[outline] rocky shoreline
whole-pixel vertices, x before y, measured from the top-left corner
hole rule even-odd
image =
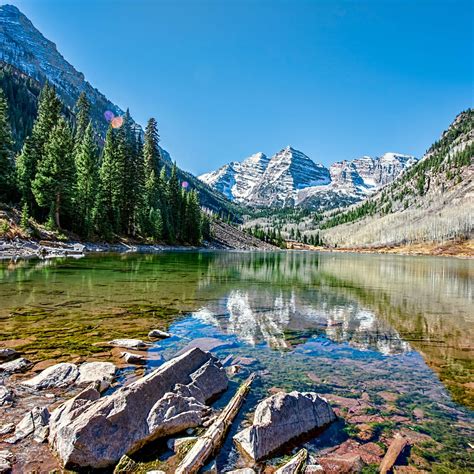
[[[121,366],[109,361],[61,362],[47,361],[34,365],[12,348],[0,347],[0,408],[3,413],[0,429],[0,473],[61,470],[65,468],[87,473],[91,469],[105,469],[109,472],[153,473],[196,472],[205,465],[205,472],[218,472],[212,461],[241,406],[255,376],[260,375],[252,370],[252,361],[245,361],[245,366],[231,356],[221,361],[209,351],[209,341],[196,340],[150,373],[140,375],[141,363],[125,362]],[[387,451],[379,444],[371,442],[360,443],[350,439],[315,456],[309,455],[298,440],[317,437],[345,413],[339,409],[341,401],[332,397],[324,398],[315,392],[277,391],[257,403],[252,418],[248,417],[242,429],[232,436],[241,457],[237,469],[225,472],[247,474],[262,472],[283,474],[360,472],[367,465],[380,465],[380,472],[389,472],[401,454],[412,441],[407,433],[397,433],[387,444]],[[149,336],[151,342],[135,339],[118,339],[106,343],[113,351],[119,349],[147,359],[147,348],[172,335],[165,332],[151,330]],[[148,445],[158,442],[165,445],[169,455],[142,462],[135,455]],[[273,455],[289,447],[293,446],[291,458],[285,457],[276,467],[271,460]],[[222,395],[234,393],[233,397],[224,408],[215,409],[213,405]],[[240,383],[242,375],[251,373],[251,377],[235,391],[235,382]],[[354,400],[349,412],[354,412],[358,401]],[[133,372],[124,371],[124,367],[134,368]]]

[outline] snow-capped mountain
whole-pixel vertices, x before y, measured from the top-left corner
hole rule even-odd
[[[253,155],[241,162],[232,162],[223,166],[216,171],[204,174],[199,177],[203,182],[212,185],[212,187],[226,196],[229,200],[245,201],[258,183],[259,183],[267,167],[270,160],[265,154],[260,152]]]
[[[240,203],[257,206],[285,207],[294,205],[318,209],[327,209],[351,204],[363,199],[384,185],[392,181],[406,169],[416,162],[415,157],[396,153],[386,153],[380,157],[365,156],[354,160],[334,163],[329,169],[320,164],[315,163],[303,153],[288,146],[269,159],[262,153],[258,153],[241,162],[233,162],[223,166],[215,171],[198,176],[201,180],[222,193],[229,199]]]

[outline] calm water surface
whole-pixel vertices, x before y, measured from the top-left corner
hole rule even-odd
[[[468,472],[472,465],[472,453],[467,443],[472,433],[472,408],[474,404],[473,350],[474,344],[473,261],[457,259],[372,255],[293,253],[186,252],[149,255],[103,255],[84,258],[0,264],[0,340],[15,344],[33,360],[102,356],[104,349],[97,343],[124,336],[145,338],[152,327],[168,328],[175,337],[156,344],[151,353],[169,358],[196,338],[207,338],[219,357],[242,356],[260,376],[233,431],[260,399],[275,388],[317,391],[328,395],[346,416],[348,399],[366,400],[366,409],[357,423],[345,424],[341,421],[307,444],[312,453],[339,443],[349,436],[360,436],[360,430],[370,429],[369,439],[382,441],[394,431],[408,429],[431,437],[412,452],[407,462],[421,466],[438,466],[442,473],[454,468]],[[219,470],[243,464],[229,439],[217,460]],[[148,371],[160,364],[159,357],[152,357]],[[245,369],[235,380],[235,384],[248,373]]]

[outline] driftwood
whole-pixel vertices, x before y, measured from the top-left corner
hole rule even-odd
[[[307,450],[303,448],[288,462],[280,468],[276,470],[274,474],[296,474],[302,472],[307,459]]]
[[[223,440],[228,428],[237,414],[242,402],[249,390],[251,384],[255,377],[255,374],[251,374],[245,382],[240,387],[221,413],[211,426],[207,430],[196,442],[176,469],[174,474],[195,474],[201,468],[212,453],[219,447]]]
[[[382,474],[386,474],[392,468],[401,452],[403,451],[407,444],[407,440],[399,434],[395,434],[394,438],[389,447],[380,465],[379,472]]]

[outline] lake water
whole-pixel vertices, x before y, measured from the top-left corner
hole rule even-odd
[[[119,337],[145,337],[149,330],[156,327],[169,330],[174,337],[157,343],[150,351],[149,371],[160,364],[160,355],[167,359],[198,337],[221,358],[232,355],[244,369],[234,378],[228,394],[218,403],[222,404],[249,371],[258,371],[259,376],[232,430],[236,432],[259,400],[276,389],[314,391],[327,395],[343,418],[320,436],[304,441],[313,454],[342,442],[350,436],[358,440],[384,442],[396,431],[411,432],[421,437],[404,462],[428,469],[435,467],[441,472],[468,472],[473,469],[471,444],[474,400],[473,351],[474,346],[473,261],[443,258],[295,252],[257,253],[221,252],[172,252],[150,255],[95,255],[77,259],[0,263],[0,340],[6,345],[15,345],[32,360],[72,360],[108,356],[99,343]],[[217,459],[218,472],[244,464],[229,438]],[[359,400],[358,412],[351,414],[352,400]],[[131,368],[122,371],[123,381],[131,376]]]

